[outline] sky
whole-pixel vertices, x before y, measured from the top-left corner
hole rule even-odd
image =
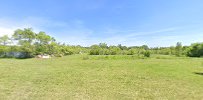
[[[106,43],[109,45],[115,45],[120,44],[128,46],[132,46],[147,45],[151,47],[172,46],[176,44],[176,42],[182,42],[183,45],[189,45],[196,42],[203,42],[203,0],[0,0],[0,37],[6,34],[10,36],[13,34],[16,29],[31,28],[36,32],[45,31],[49,35],[53,36],[58,42],[65,43],[72,45],[76,45],[89,46],[95,44],[102,43]]]

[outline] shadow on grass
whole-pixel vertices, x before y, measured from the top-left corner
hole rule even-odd
[[[198,75],[202,75],[203,77],[203,71],[202,73],[200,72],[194,72],[194,74]]]

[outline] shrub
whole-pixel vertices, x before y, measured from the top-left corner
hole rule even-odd
[[[128,50],[127,56],[128,55],[134,55],[135,53],[133,49],[132,49]]]
[[[146,51],[143,53],[144,57],[150,57],[151,53],[148,51]]]
[[[194,43],[196,44],[192,44],[188,49],[187,52],[187,56],[192,57],[199,57],[203,56],[203,44],[201,43]]]

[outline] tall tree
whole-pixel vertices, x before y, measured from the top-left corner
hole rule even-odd
[[[48,44],[54,39],[52,37],[48,35],[44,32],[40,31],[42,32],[39,32],[36,36],[37,41],[41,44]]]
[[[176,51],[176,56],[181,56],[182,54],[182,43],[181,42],[177,42],[175,49]]]
[[[9,39],[8,35],[3,35],[5,36],[0,37],[0,44],[4,45],[5,46],[8,44],[10,39]]]
[[[191,46],[187,48],[187,56],[192,57],[199,57],[203,56],[203,43],[195,43],[191,45]]]
[[[52,40],[53,41],[55,40],[50,36],[46,34],[46,33],[41,31],[41,33],[40,31],[37,35],[36,33],[36,41],[35,45],[36,49],[36,54],[46,54],[50,52],[48,52],[49,50],[49,46]]]
[[[150,49],[149,48],[147,45],[143,45],[140,47],[146,50]]]
[[[13,35],[14,40],[17,40],[19,45],[21,45],[21,50],[25,53],[25,57],[33,57],[34,55],[35,49],[34,51],[34,46],[32,45],[34,40],[35,40],[36,36],[36,35],[32,30],[32,28],[24,28],[23,30],[19,29],[16,30]]]
[[[99,55],[100,49],[101,49],[99,45],[92,45],[90,48],[90,55]]]
[[[20,45],[22,45],[24,43],[29,42],[27,43],[32,44],[33,40],[35,39],[36,35],[32,30],[32,28],[25,28],[24,30],[18,29],[14,32],[13,37],[15,40],[18,40]]]
[[[115,46],[111,46],[109,47],[110,53],[111,55],[115,55],[120,54],[121,50],[119,47]]]
[[[118,46],[116,47],[118,47],[122,50],[126,50],[129,49],[125,46],[120,45],[122,44],[118,44]]]
[[[101,43],[100,42],[99,47],[105,49],[103,48],[108,48],[107,44],[105,43]]]

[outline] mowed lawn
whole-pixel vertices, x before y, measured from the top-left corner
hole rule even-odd
[[[180,57],[182,58],[172,57],[153,57],[144,59],[134,58],[131,56],[110,56],[92,56],[86,57],[78,55],[73,55],[60,58],[44,59],[0,59],[0,100],[70,100],[132,100],[136,99],[138,100],[142,99],[153,100],[201,100],[203,99],[203,58],[188,58]]]

